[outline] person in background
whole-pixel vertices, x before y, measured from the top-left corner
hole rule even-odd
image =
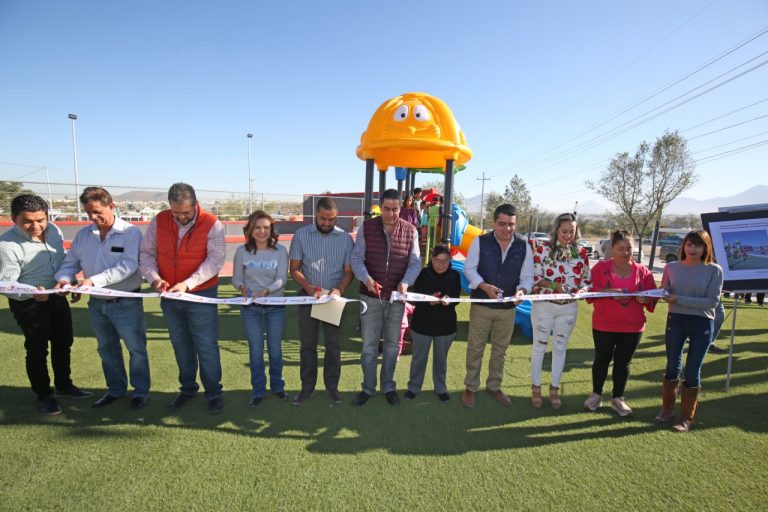
[[[322,197],[317,202],[315,212],[315,223],[302,227],[294,233],[289,252],[290,273],[293,279],[301,288],[300,294],[319,298],[324,289],[329,296],[342,296],[354,278],[351,266],[351,259],[354,243],[350,235],[336,225],[338,213],[337,203],[331,197]],[[298,317],[300,345],[300,368],[301,390],[292,400],[293,405],[300,405],[311,396],[317,383],[318,363],[318,339],[321,326],[324,332],[325,352],[323,362],[323,379],[327,394],[331,402],[338,404],[342,402],[338,389],[341,367],[340,327],[311,317],[312,305],[298,306]]]
[[[415,208],[413,196],[406,196],[404,199],[402,209],[401,207],[399,217],[412,225],[418,230],[420,222],[419,215],[419,211]]]
[[[218,275],[225,262],[226,247],[224,226],[214,215],[202,209],[197,200],[194,188],[186,183],[175,183],[169,188],[168,199],[170,208],[159,213],[148,225],[141,247],[139,265],[141,274],[156,292],[186,292],[206,298],[217,297]],[[177,410],[194,397],[200,387],[196,382],[198,366],[210,414],[222,413],[224,402],[221,380],[222,374],[218,341],[218,313],[216,304],[191,302],[161,298],[161,307],[167,326],[179,370],[180,393],[167,405],[170,410]]]
[[[645,311],[653,312],[656,302],[643,297],[614,297],[610,298],[586,299],[594,308],[592,318],[592,329],[595,352],[592,368],[592,392],[583,405],[587,411],[596,411],[602,404],[602,393],[610,364],[613,362],[611,409],[621,417],[630,416],[633,412],[624,399],[624,393],[630,373],[630,363],[640,341],[646,325]],[[656,289],[656,283],[650,270],[645,266],[633,261],[633,237],[626,231],[615,231],[610,241],[611,257],[595,264],[591,272],[592,283],[591,292],[637,292]]]
[[[361,316],[363,344],[361,359],[363,375],[362,389],[352,401],[352,405],[361,406],[375,393],[377,380],[378,341],[383,338],[382,366],[380,375],[381,389],[390,405],[397,406],[400,402],[394,378],[398,351],[398,341],[404,310],[404,301],[389,301],[393,292],[406,293],[409,286],[414,283],[422,267],[417,233],[413,226],[399,217],[400,205],[400,192],[388,188],[381,196],[381,216],[366,220],[358,231],[352,255],[352,269],[360,284],[360,299],[367,305],[367,313]]]
[[[242,293],[243,297],[284,297],[288,271],[288,255],[286,249],[278,243],[278,233],[271,216],[263,211],[255,211],[249,217],[243,230],[247,243],[238,247],[234,255],[232,285]],[[241,306],[241,318],[249,349],[249,361],[252,391],[249,403],[249,407],[257,407],[265,397],[267,380],[265,375],[264,356],[264,340],[266,332],[267,349],[269,356],[269,381],[271,390],[280,400],[287,400],[283,376],[282,343],[285,326],[285,306],[260,305],[254,302],[250,304]]]
[[[427,235],[427,231],[429,219],[429,205],[426,201],[422,201],[420,207],[420,238],[422,241],[426,240]]]
[[[712,339],[708,351],[714,354],[726,354],[730,351],[717,346],[716,341],[718,337],[725,319],[725,311],[721,296],[715,309],[714,325]]]
[[[421,188],[417,187],[413,189],[413,194],[415,209],[416,207],[419,211],[421,208],[422,200],[422,196],[423,192]]]
[[[413,341],[413,350],[408,387],[404,397],[410,401],[421,391],[431,344],[433,345],[432,368],[434,391],[442,402],[447,402],[450,398],[446,387],[447,355],[457,330],[456,303],[442,302],[447,298],[459,298],[461,291],[460,274],[451,267],[450,249],[444,245],[438,245],[433,249],[429,266],[421,271],[412,288],[413,292],[435,296],[436,300],[432,302],[416,302],[411,323],[411,334]]]
[[[556,216],[548,245],[542,244],[535,247],[533,259],[534,263],[534,294],[576,294],[588,291],[591,281],[590,267],[586,249],[579,247],[576,216],[570,212]],[[549,393],[550,406],[557,411],[561,406],[559,391],[566,358],[566,349],[578,315],[578,305],[576,300],[561,300],[557,301],[533,301],[531,315],[533,327],[533,337],[531,354],[532,406],[539,409],[542,404],[541,387],[543,362],[551,332],[552,338],[552,372]]]
[[[82,399],[92,397],[92,393],[80,389],[73,384],[71,377],[71,347],[73,343],[73,329],[70,308],[65,297],[57,295],[16,295],[8,295],[9,307],[24,336],[24,345],[26,353],[26,371],[33,391],[37,396],[40,413],[47,415],[58,415],[63,411],[56,396]],[[11,203],[11,218],[14,225],[0,236],[0,281],[8,281],[33,286],[41,290],[53,288],[56,283],[55,274],[60,267],[65,256],[62,233],[56,225],[48,222],[48,204],[38,195],[23,194],[15,197]],[[49,341],[55,389],[51,387],[47,360]]]
[[[75,283],[77,274],[82,271],[85,279],[77,286],[91,286],[127,292],[140,292],[142,280],[139,270],[139,251],[143,237],[139,228],[115,216],[115,207],[112,196],[106,189],[99,187],[86,187],[79,199],[92,224],[78,231],[60,269],[56,274],[57,288]],[[133,389],[130,408],[136,410],[144,408],[149,401],[150,377],[144,311],[142,298],[120,297],[109,298],[93,295],[89,297],[88,308],[91,325],[96,337],[98,350],[107,387],[106,393],[92,404],[95,409],[109,405],[127,394],[128,382],[120,341],[121,337],[129,354],[129,377]],[[80,296],[75,294],[72,301],[78,300]]]
[[[682,369],[682,357],[686,340],[689,340],[681,398],[681,409],[680,422],[672,426],[675,432],[688,432],[693,426],[701,388],[700,379],[704,358],[710,346],[714,330],[715,309],[722,293],[723,275],[721,267],[712,261],[713,253],[711,238],[705,230],[694,230],[687,234],[682,243],[678,261],[666,265],[662,277],[662,286],[669,293],[663,299],[669,303],[665,341],[666,345],[667,363],[662,389],[662,409],[655,419],[659,423],[664,423],[672,419]]]
[[[515,235],[517,223],[517,210],[512,204],[502,204],[495,208],[493,230],[474,239],[469,248],[465,264],[465,274],[472,290],[471,297],[478,299],[497,299],[514,296],[519,300],[533,287],[533,259],[530,245],[521,237]],[[486,392],[502,405],[511,406],[511,400],[501,389],[507,348],[511,341],[515,323],[516,301],[493,303],[472,303],[470,309],[469,331],[467,340],[465,390],[462,396],[462,404],[470,409],[476,405],[476,394],[480,385],[480,375],[485,347],[490,342],[491,348],[488,376],[486,382]]]

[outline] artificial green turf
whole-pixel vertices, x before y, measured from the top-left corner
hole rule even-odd
[[[342,393],[346,403],[334,406],[326,399],[321,378],[315,395],[300,408],[269,395],[256,410],[246,407],[250,393],[248,355],[237,308],[220,307],[220,334],[226,405],[223,415],[209,416],[201,394],[178,412],[167,412],[165,405],[175,394],[177,369],[156,299],[146,301],[153,385],[150,405],[141,412],[129,411],[127,399],[95,411],[89,401],[63,400],[64,415],[48,418],[38,415],[24,370],[23,340],[4,300],[0,300],[0,510],[378,510],[605,510],[765,510],[768,506],[768,409],[766,368],[768,360],[768,308],[749,305],[739,307],[732,388],[724,393],[726,356],[708,355],[703,368],[703,395],[694,432],[678,435],[651,422],[659,407],[659,382],[665,361],[663,339],[666,305],[650,316],[647,332],[635,358],[626,395],[636,417],[619,419],[605,407],[595,414],[582,411],[582,402],[591,389],[591,307],[580,303],[580,317],[570,344],[563,384],[563,409],[532,409],[529,399],[529,342],[517,333],[509,350],[503,389],[512,396],[513,405],[505,409],[481,392],[474,410],[461,407],[468,308],[459,306],[460,330],[449,356],[450,403],[442,404],[433,393],[430,369],[421,395],[394,408],[378,395],[359,409],[348,404],[360,386],[358,307],[348,304],[344,319]],[[103,375],[83,303],[73,309],[77,337],[73,351],[73,375],[77,385],[103,394]],[[291,395],[299,389],[296,311],[289,309],[284,349],[284,376]],[[407,382],[410,356],[402,356],[396,376],[401,391]],[[224,283],[219,295],[232,294]],[[718,343],[726,347],[725,334]]]

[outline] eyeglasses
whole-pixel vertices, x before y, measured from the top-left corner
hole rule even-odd
[[[432,261],[433,263],[438,264],[448,264],[450,263],[450,259],[438,258],[433,258]]]

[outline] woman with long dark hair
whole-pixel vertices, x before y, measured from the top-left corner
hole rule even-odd
[[[576,216],[570,212],[557,216],[554,222],[549,244],[537,245],[534,250],[534,294],[560,294],[564,293],[577,294],[587,291],[591,283],[590,267],[586,249],[577,245],[578,235]],[[531,313],[533,328],[533,339],[530,359],[532,388],[532,405],[538,409],[542,404],[541,387],[543,362],[551,332],[552,344],[551,383],[549,387],[549,399],[551,407],[557,411],[561,406],[560,384],[565,364],[567,345],[575,325],[578,314],[578,303],[574,300],[558,300],[554,301],[535,301],[532,306]]]
[[[646,323],[645,311],[654,311],[655,301],[642,297],[615,297],[611,298],[588,299],[593,305],[592,326],[595,351],[592,369],[592,392],[583,405],[587,411],[596,411],[602,404],[602,394],[609,367],[613,361],[611,409],[617,414],[623,417],[632,415],[633,411],[625,402],[624,393],[630,371],[630,363],[644,331]],[[611,258],[597,263],[592,269],[592,292],[637,292],[655,289],[656,285],[651,271],[643,265],[632,260],[633,250],[632,235],[626,231],[614,231],[611,240]]]
[[[250,215],[243,229],[247,243],[238,248],[234,256],[232,284],[246,297],[254,297],[283,296],[287,280],[288,266],[288,255],[286,249],[278,243],[278,233],[270,215],[263,211],[256,211]],[[283,363],[281,346],[285,325],[285,306],[277,306],[252,304],[241,306],[241,317],[245,333],[249,346],[252,393],[249,404],[252,408],[258,406],[266,394],[266,381],[264,362],[264,340],[266,331],[267,350],[269,355],[270,390],[280,399],[287,399],[282,372]]]
[[[399,215],[402,219],[408,222],[414,226],[418,233],[419,229],[420,220],[419,211],[416,209],[414,199],[412,195],[409,195],[404,198],[402,207],[401,207]]]
[[[664,423],[672,419],[681,374],[683,373],[682,358],[686,340],[689,340],[681,397],[681,421],[672,428],[678,432],[687,432],[692,428],[701,388],[700,381],[703,362],[711,342],[714,329],[715,310],[722,291],[723,275],[721,267],[713,262],[713,252],[711,238],[705,230],[695,230],[688,233],[682,242],[678,261],[665,265],[661,284],[669,294],[663,299],[670,304],[666,327],[666,348],[667,362],[662,389],[662,408],[655,421]]]

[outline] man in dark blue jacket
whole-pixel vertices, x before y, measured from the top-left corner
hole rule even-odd
[[[533,258],[531,248],[525,240],[515,235],[517,211],[513,205],[501,204],[494,212],[493,231],[477,237],[470,246],[465,264],[465,272],[472,290],[471,297],[478,299],[497,298],[513,296],[519,297],[529,292],[533,284]],[[470,320],[467,346],[465,388],[461,401],[465,407],[474,407],[480,382],[480,373],[485,346],[490,339],[491,351],[486,391],[503,405],[508,406],[512,402],[501,390],[506,351],[510,343],[514,327],[516,302],[500,302],[496,303],[472,303],[470,310]]]

